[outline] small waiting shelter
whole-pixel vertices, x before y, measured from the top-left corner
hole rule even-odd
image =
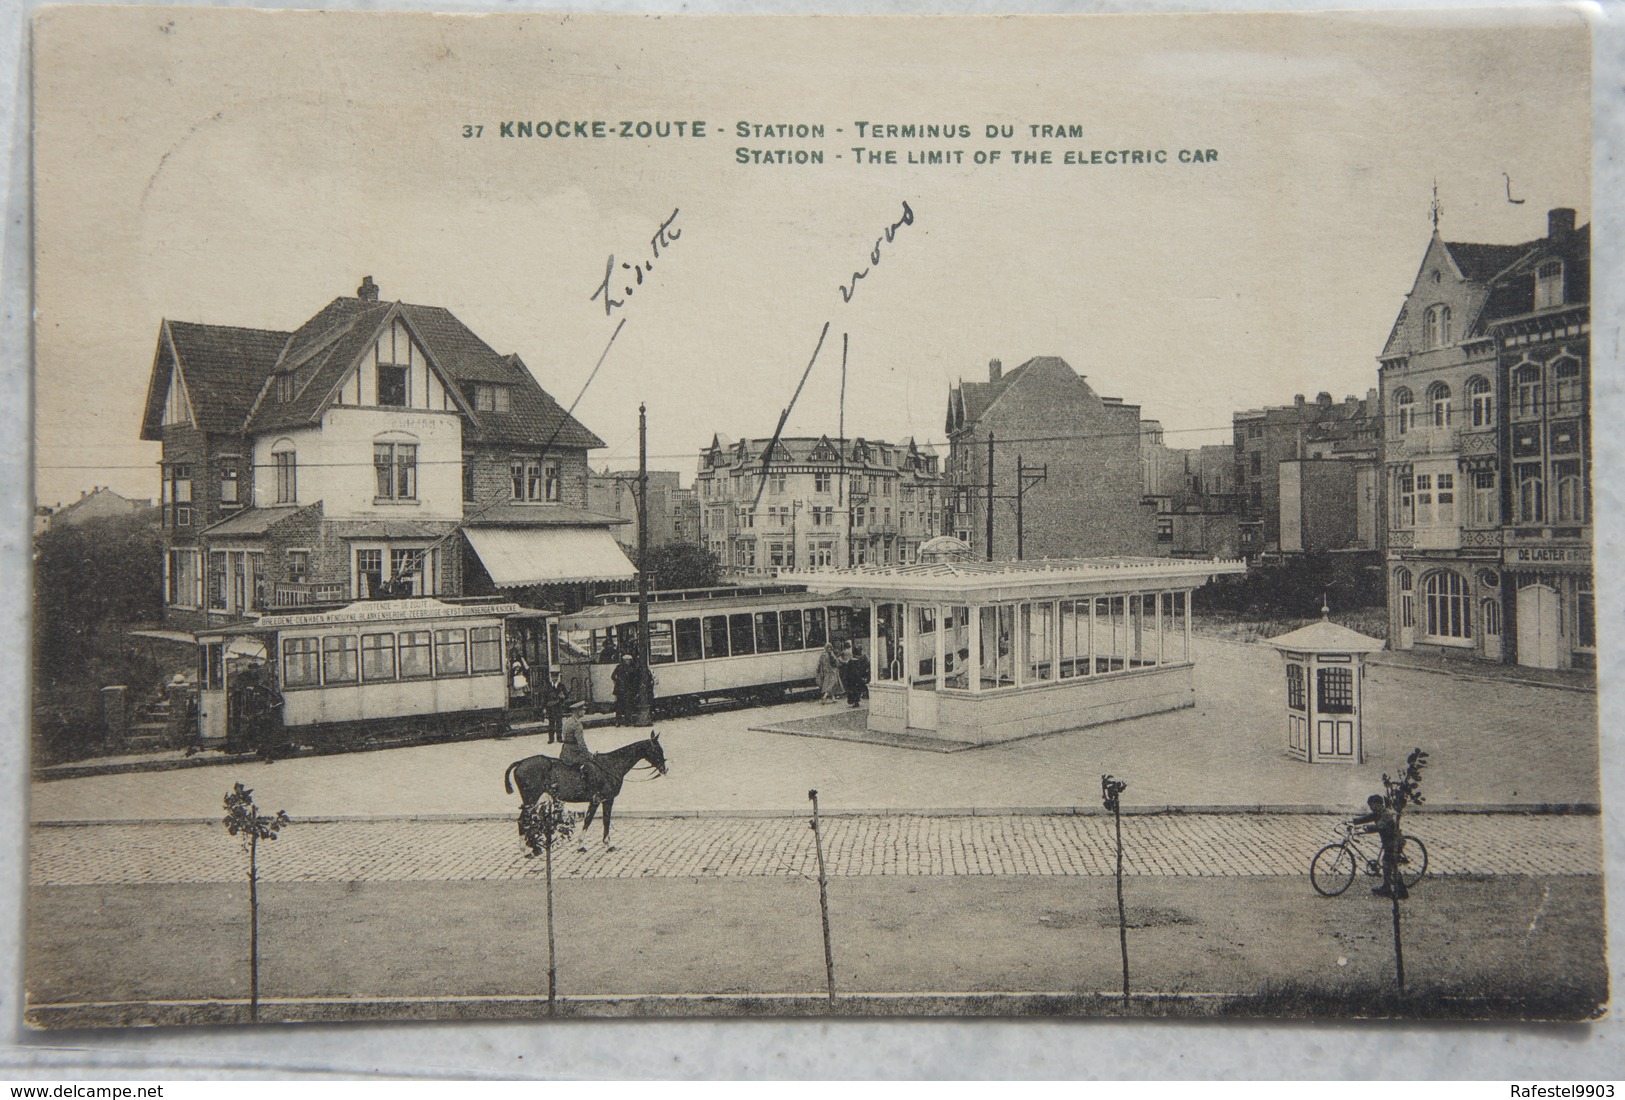
[[[909,732],[979,744],[1086,726],[1194,705],[1190,593],[1217,574],[1245,573],[1244,561],[1124,558],[991,562],[948,561],[904,566],[872,566],[802,575],[809,589],[870,601],[868,655],[871,665],[869,730],[892,733]]]
[[[1364,761],[1361,698],[1364,655],[1384,649],[1384,642],[1333,623],[1324,617],[1321,621],[1268,640],[1268,644],[1280,651],[1285,662],[1286,682],[1288,749],[1293,756],[1310,763],[1360,764]]]

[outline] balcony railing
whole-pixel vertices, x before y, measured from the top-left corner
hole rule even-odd
[[[271,607],[295,607],[316,604],[345,602],[348,598],[348,585],[343,583],[322,583],[276,582],[273,589]]]

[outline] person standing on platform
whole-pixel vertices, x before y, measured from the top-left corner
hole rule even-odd
[[[550,669],[546,683],[541,687],[541,703],[545,710],[548,724],[548,744],[562,743],[564,739],[564,727],[566,712],[572,701],[568,687],[563,681],[561,672],[557,667]]]

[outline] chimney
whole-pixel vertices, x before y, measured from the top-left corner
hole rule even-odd
[[[1319,407],[1323,409],[1330,409],[1333,404],[1333,400],[1332,396],[1329,392],[1323,391],[1317,395],[1316,402]]]
[[[1301,409],[1305,403],[1305,396],[1302,394],[1296,394],[1294,397],[1294,407]]]
[[[989,361],[989,384],[998,383],[1002,378],[1002,360],[995,358]]]
[[[362,284],[356,289],[356,297],[364,301],[375,302],[379,300],[379,289],[371,275],[363,276]]]
[[[1576,221],[1576,211],[1571,208],[1554,208],[1548,212],[1548,238],[1556,240],[1566,237],[1574,232]]]

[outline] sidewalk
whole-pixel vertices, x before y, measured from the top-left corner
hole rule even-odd
[[[1125,807],[1359,807],[1418,745],[1432,754],[1424,782],[1428,810],[1593,805],[1600,802],[1596,696],[1501,682],[1473,682],[1385,663],[1368,668],[1364,687],[1367,760],[1362,766],[1310,766],[1287,756],[1282,661],[1269,646],[1196,638],[1196,707],[1117,723],[947,754],[891,746],[764,732],[753,727],[832,714],[816,702],[707,714],[663,722],[658,726],[671,770],[665,779],[632,773],[617,803],[616,811],[680,814],[806,813],[808,789],[817,788],[826,812],[1097,810],[1102,773],[1126,779]],[[518,798],[503,791],[502,772],[517,758],[552,750],[540,734],[499,741],[473,741],[149,774],[100,775],[32,784],[31,820],[217,820],[223,794],[237,780],[254,789],[259,804],[303,818],[513,814]],[[589,731],[593,747],[603,751],[648,735],[646,730],[602,728]]]

